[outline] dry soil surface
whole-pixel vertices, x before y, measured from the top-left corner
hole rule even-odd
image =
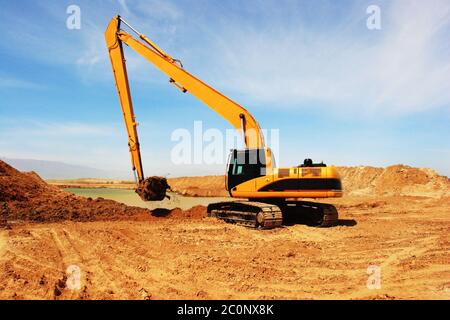
[[[20,173],[4,166],[0,176],[0,181],[32,181],[49,199],[47,205],[63,203],[69,208],[64,215],[50,215],[48,219],[24,219],[25,211],[19,204],[33,205],[37,196],[21,194],[20,188],[3,187],[0,202],[4,227],[0,229],[0,299],[11,299],[330,299],[450,299],[450,198],[445,196],[437,198],[410,196],[351,196],[333,201],[340,213],[339,227],[321,229],[295,224],[272,230],[256,230],[228,224],[204,216],[205,208],[200,206],[184,211],[180,209],[168,210],[125,209],[114,202],[100,200],[100,206],[116,208],[116,213],[95,215],[95,211],[83,211],[82,218],[91,213],[92,218],[80,220],[71,207],[72,202],[81,205],[85,201],[74,196],[67,202],[67,195],[55,191],[57,198],[53,198],[39,179],[33,175]],[[367,287],[369,266],[380,267],[381,289],[371,289]],[[68,268],[73,270],[74,266],[80,270],[80,288],[73,287],[72,276],[67,277]]]

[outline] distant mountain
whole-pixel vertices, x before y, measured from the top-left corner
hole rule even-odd
[[[53,161],[29,159],[20,159],[0,158],[2,160],[21,171],[34,171],[40,175],[44,179],[67,179],[90,178],[109,178],[120,179],[127,178],[130,176],[126,172],[114,171],[110,171],[84,166],[74,165],[61,162]]]

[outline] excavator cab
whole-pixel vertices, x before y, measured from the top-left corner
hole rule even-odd
[[[266,175],[266,149],[262,148],[258,149],[246,149],[242,150],[232,149],[228,157],[226,180],[226,189],[229,191],[236,186],[246,181]]]

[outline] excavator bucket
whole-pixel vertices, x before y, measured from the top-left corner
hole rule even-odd
[[[147,201],[160,201],[165,199],[166,197],[170,199],[170,197],[166,194],[167,190],[170,190],[170,187],[168,183],[166,178],[162,177],[153,176],[145,179],[140,182],[135,192],[140,196],[142,200]]]

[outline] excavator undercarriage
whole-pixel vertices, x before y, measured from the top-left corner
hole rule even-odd
[[[235,201],[215,203],[208,205],[207,212],[209,217],[215,217],[224,221],[253,228],[268,229],[279,227],[283,224],[289,224],[293,222],[301,222],[313,227],[332,227],[336,225],[338,221],[338,213],[335,207],[330,204],[302,201],[287,201],[277,204],[258,201],[249,201],[242,200]]]

